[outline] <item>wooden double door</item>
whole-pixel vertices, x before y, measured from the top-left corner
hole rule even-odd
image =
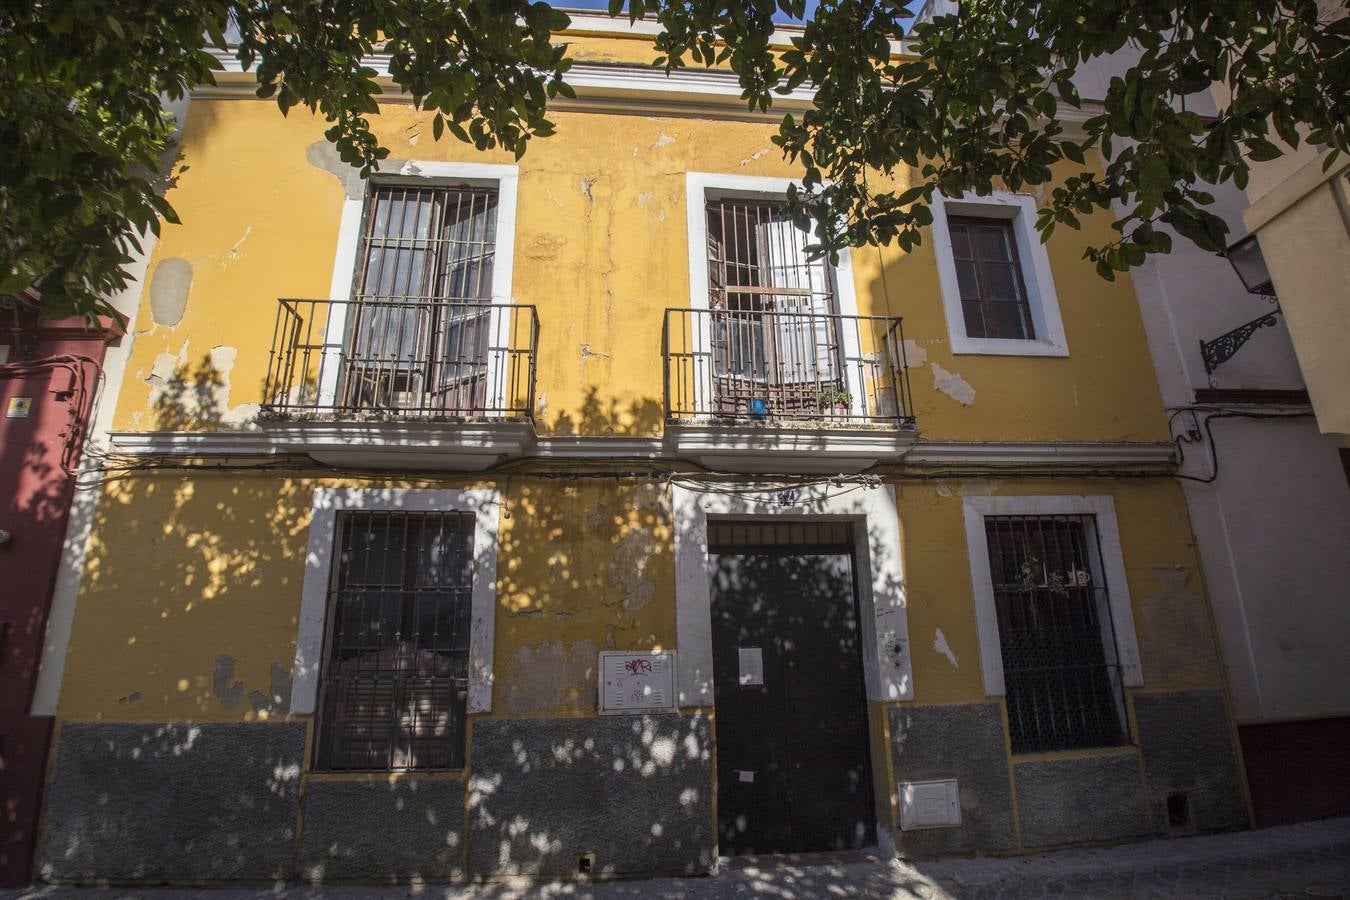
[[[741,529],[728,525],[710,529],[717,757],[719,850],[724,856],[857,849],[875,843],[875,819],[868,747],[867,713],[850,525],[811,529],[808,543],[781,543],[793,537],[791,525]]]

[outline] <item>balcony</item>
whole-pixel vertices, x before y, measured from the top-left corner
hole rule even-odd
[[[285,299],[279,301],[259,423],[286,449],[332,464],[475,471],[524,452],[532,441],[538,320],[534,306],[403,298],[352,301]]]
[[[789,312],[761,309],[667,309],[665,316],[663,343],[667,436],[681,456],[715,468],[762,472],[792,470],[855,472],[902,455],[916,437],[900,319],[896,317],[848,316],[809,312]]]

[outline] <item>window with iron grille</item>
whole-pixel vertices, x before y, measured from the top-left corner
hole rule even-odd
[[[336,564],[328,599],[328,630],[320,680],[316,768],[329,771],[458,769],[463,768],[474,517],[462,514],[417,514],[386,512],[352,512],[339,518]]]
[[[486,391],[493,266],[495,258],[497,195],[494,189],[480,188],[373,184],[368,194],[354,282],[354,308],[348,324],[341,406],[356,409],[412,409],[459,414],[480,413]]]
[[[1052,516],[986,516],[985,523],[1001,651],[1012,752],[1023,753],[1118,745],[1126,742],[1122,681],[1094,515],[1056,515]]]
[[[844,393],[835,295],[832,276],[825,259],[810,259],[806,250],[811,234],[797,227],[775,201],[722,198],[706,202],[709,286],[709,309],[713,311],[713,358],[717,410],[726,415],[742,414],[751,397],[765,399],[772,414],[816,414],[822,398]]]
[[[948,225],[967,337],[1032,340],[1035,336],[1025,281],[1018,255],[1013,222],[1003,219],[957,216],[948,216]]]

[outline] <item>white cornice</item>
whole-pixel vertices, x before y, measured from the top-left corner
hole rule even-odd
[[[549,101],[549,109],[564,111],[615,112],[779,122],[784,111],[800,111],[813,105],[816,88],[808,82],[783,95],[775,95],[768,113],[748,108],[737,75],[726,70],[691,67],[668,72],[655,66],[632,63],[604,63],[576,61],[564,79],[578,94],[575,100],[559,97]],[[256,99],[255,82],[230,77],[217,84],[194,87],[193,96],[204,99]],[[379,102],[408,103],[411,97],[393,84],[388,75],[390,56],[375,53],[363,61],[376,72],[386,90]],[[1084,101],[1080,109],[1062,103],[1056,117],[1069,131],[1081,137],[1081,123],[1103,111],[1100,102]],[[220,63],[223,73],[237,76],[246,72],[233,54],[212,48],[207,51]]]
[[[558,7],[568,14],[571,22],[568,28],[558,34],[564,38],[568,35],[577,34],[602,36],[610,35],[628,38],[654,38],[662,32],[662,26],[654,20],[642,19],[632,23],[624,16],[613,17],[590,10],[574,10]],[[792,41],[803,34],[805,26],[788,23],[779,23],[769,37],[768,42],[771,47],[786,48],[793,46]],[[911,42],[891,40],[889,44],[892,55],[901,55],[909,51]]]
[[[667,460],[673,458],[667,446],[660,437],[644,438],[572,436],[546,436],[538,438],[529,455],[531,459],[550,460],[554,459],[565,460]]]
[[[1146,466],[1169,467],[1175,462],[1175,449],[1173,444],[1124,442],[1016,442],[920,441],[905,457],[905,465],[928,467],[935,466],[1024,465],[1031,466]]]
[[[577,61],[567,73],[566,82],[578,93],[576,102],[559,97],[550,102],[551,109],[591,108],[594,104],[640,101],[644,104],[667,104],[678,110],[682,106],[733,106],[749,118],[780,117],[748,111],[737,75],[726,70],[690,68],[671,71],[635,63],[602,63]],[[228,77],[213,85],[198,86],[193,92],[194,97],[212,99],[247,99],[256,97],[255,82]],[[408,102],[410,98],[389,80],[389,55],[375,54],[365,60],[388,90],[380,96],[381,102]],[[799,86],[787,94],[774,96],[774,108],[779,111],[809,107],[815,91],[811,86]],[[213,55],[226,75],[246,74],[239,61],[232,53],[211,49]]]
[[[266,431],[174,432],[113,432],[110,438],[112,454],[140,458],[256,458],[305,455],[339,466],[468,470],[490,459],[604,461],[609,460],[694,461],[731,471],[859,471],[877,463],[922,469],[949,467],[1007,467],[1012,474],[1020,467],[1096,468],[1123,467],[1169,471],[1176,462],[1172,444],[1127,442],[989,442],[915,440],[913,430],[806,429],[700,425],[668,426],[665,437],[533,436],[527,423],[299,423],[273,426]]]
[[[198,458],[234,457],[253,458],[280,455],[282,451],[271,435],[256,431],[196,431],[192,432],[172,431],[112,431],[109,436],[110,451],[114,454],[137,457],[165,457]]]

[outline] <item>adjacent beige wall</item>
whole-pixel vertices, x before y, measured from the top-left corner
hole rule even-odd
[[[1300,168],[1260,197],[1244,213],[1245,224],[1260,242],[1289,330],[1320,429],[1343,446],[1350,447],[1350,159],[1343,158],[1323,172],[1323,154],[1312,154]]]

